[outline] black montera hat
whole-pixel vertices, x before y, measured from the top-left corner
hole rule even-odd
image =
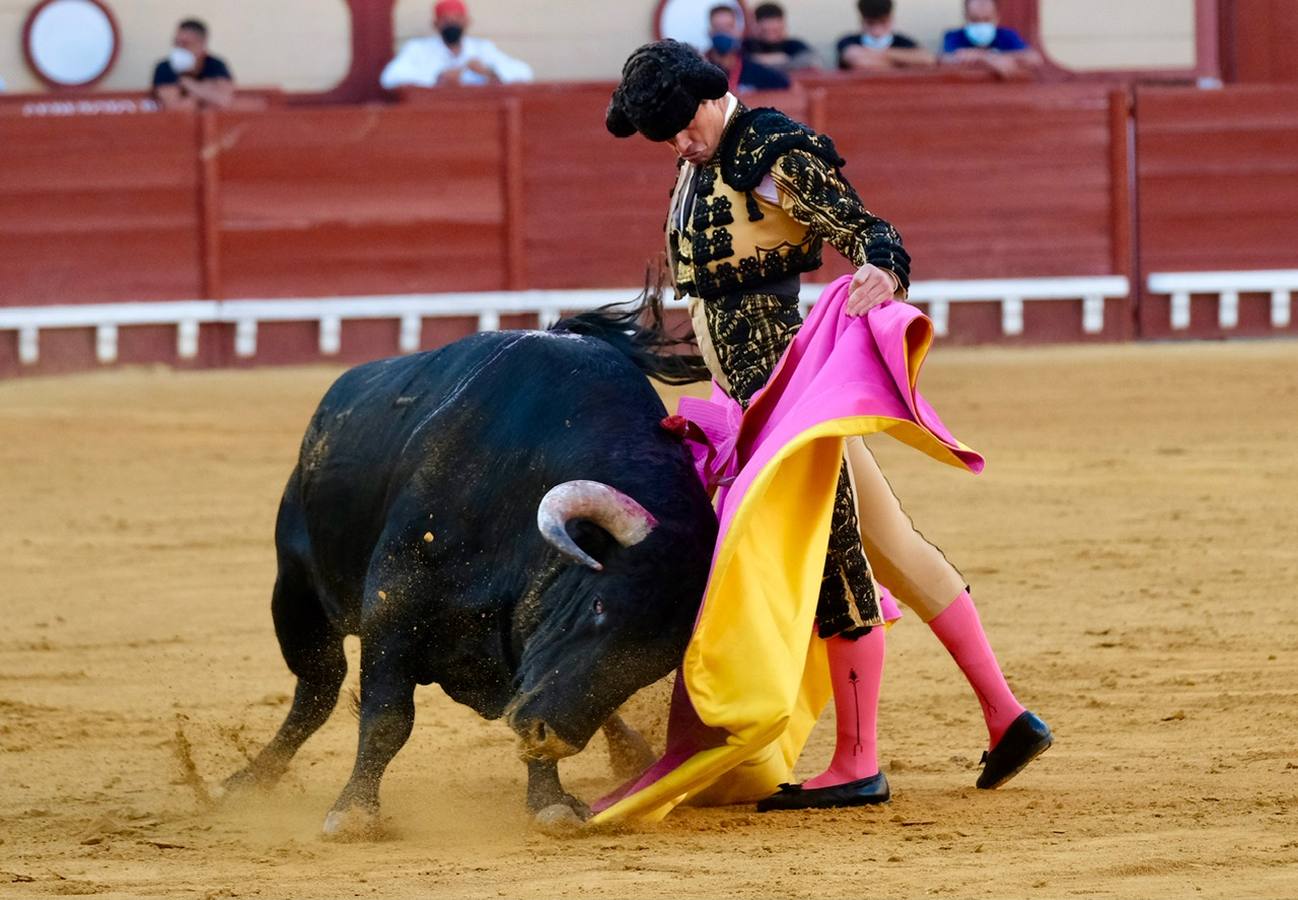
[[[701,101],[723,97],[729,89],[728,77],[722,69],[706,61],[689,45],[669,39],[645,44],[632,53],[624,65],[620,85],[614,90],[606,115],[606,128],[618,138],[629,137],[638,132],[653,141],[667,141],[684,129],[694,117]]]

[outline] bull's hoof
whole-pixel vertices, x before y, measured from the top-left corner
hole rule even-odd
[[[386,835],[377,809],[373,810],[358,806],[352,806],[342,810],[334,809],[327,814],[322,831],[323,839],[342,842],[359,842],[380,840]]]
[[[273,786],[273,782],[259,776],[249,768],[245,768],[231,775],[218,785],[209,790],[213,801],[219,803],[244,795],[268,790]]]
[[[564,836],[581,829],[592,814],[589,806],[579,799],[567,793],[560,793],[554,801],[545,805],[534,813],[534,823],[539,830],[552,836]]]
[[[553,837],[569,837],[579,832],[585,827],[585,819],[571,806],[566,803],[557,803],[547,806],[535,814],[534,821],[536,828],[546,835]]]
[[[564,793],[558,803],[552,805],[560,805],[565,806],[569,809],[576,815],[578,819],[584,822],[592,816],[592,812],[589,806],[579,799],[570,794]]]

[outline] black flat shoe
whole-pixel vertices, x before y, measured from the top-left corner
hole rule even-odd
[[[805,788],[800,784],[781,784],[777,793],[758,802],[756,811],[763,812],[770,811],[848,807],[884,803],[890,799],[890,789],[886,777],[882,772],[872,776],[838,785],[817,788]]]
[[[994,748],[982,755],[984,767],[976,782],[977,789],[995,789],[1010,780],[1038,756],[1051,746],[1053,739],[1048,724],[1031,712],[1025,710],[1011,725]]]

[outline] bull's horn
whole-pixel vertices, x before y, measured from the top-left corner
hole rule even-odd
[[[580,518],[589,520],[603,528],[624,548],[642,542],[657,525],[657,520],[635,500],[607,484],[595,481],[577,480],[562,483],[550,489],[539,504],[537,516],[538,527],[545,540],[568,557],[596,571],[602,571],[602,565],[580,548],[567,532],[566,525],[570,520]]]

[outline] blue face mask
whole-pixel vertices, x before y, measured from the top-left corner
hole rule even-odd
[[[971,43],[978,47],[988,47],[994,42],[997,32],[997,24],[988,22],[968,23],[963,30]]]
[[[867,33],[861,35],[860,44],[866,48],[879,50],[886,49],[892,46],[895,36],[891,33],[881,36],[875,36]]]

